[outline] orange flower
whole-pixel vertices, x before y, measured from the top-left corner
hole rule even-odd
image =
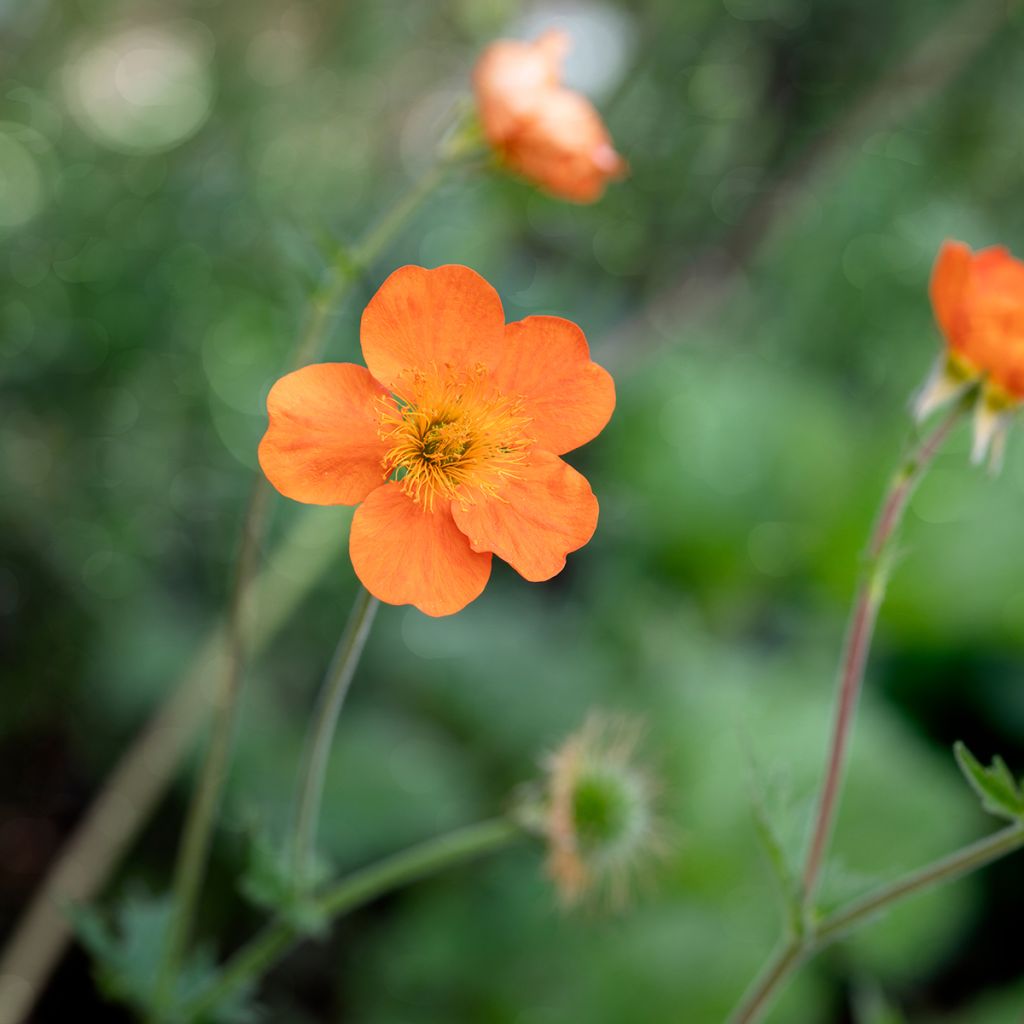
[[[558,196],[584,204],[600,199],[608,181],[624,176],[626,164],[615,150],[599,114],[585,97],[560,85],[559,67],[570,42],[564,32],[548,31],[533,43],[502,40],[488,47],[479,60],[472,76],[484,133],[502,160],[513,170]]]
[[[977,462],[991,451],[995,463],[1000,459],[1010,412],[1024,399],[1024,263],[1017,260],[1004,247],[992,247],[975,253],[962,242],[948,241],[942,247],[933,272],[930,291],[936,319],[949,348],[916,401],[919,419],[947,400],[980,382],[980,396],[976,407],[974,457]]]
[[[506,325],[501,301],[491,286],[470,268],[452,265],[430,270],[411,265],[394,271],[371,300],[361,319],[361,345],[367,367],[343,363],[310,365],[279,379],[268,395],[269,427],[259,447],[260,464],[271,483],[285,496],[310,504],[361,504],[353,517],[349,546],[354,569],[368,590],[386,603],[414,605],[431,616],[456,613],[481,593],[489,577],[493,552],[531,581],[547,580],[563,569],[566,555],[586,544],[595,530],[599,507],[586,479],[558,457],[591,440],[605,427],[615,404],[611,375],[592,361],[584,334],[574,323],[557,317],[535,316]]]

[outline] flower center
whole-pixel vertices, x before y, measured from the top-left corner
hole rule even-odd
[[[402,382],[397,410],[389,400],[381,400],[380,437],[392,444],[382,460],[386,475],[400,479],[405,492],[428,510],[433,509],[435,499],[458,500],[468,506],[481,497],[495,497],[503,481],[516,475],[516,467],[523,462],[532,440],[525,432],[530,419],[522,414],[521,402],[499,393],[489,381],[486,368],[480,365],[470,374],[456,374],[447,366],[443,372],[412,374],[408,383]]]

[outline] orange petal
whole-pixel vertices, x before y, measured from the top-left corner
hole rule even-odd
[[[379,435],[380,401],[390,399],[379,383],[361,366],[346,363],[312,364],[278,379],[268,395],[269,426],[259,446],[259,462],[270,483],[285,496],[305,503],[326,505],[358,503],[385,479],[381,461],[388,447]]]
[[[401,394],[401,379],[419,371],[434,375],[448,366],[470,370],[480,363],[489,363],[502,342],[504,327],[504,313],[498,293],[478,274],[465,266],[447,265],[432,270],[416,266],[405,266],[392,273],[381,286],[364,311],[361,324],[361,341],[365,362],[374,376],[397,393]]]
[[[533,316],[507,326],[501,361],[493,367],[496,385],[506,394],[522,397],[523,412],[532,419],[526,429],[539,448],[559,455],[570,451],[594,438],[608,422],[615,407],[615,387],[610,374],[591,360],[584,332],[573,322],[554,316]]]
[[[1003,246],[981,250],[975,257],[970,279],[964,300],[966,326],[962,332],[969,336],[965,343],[978,363],[987,371],[992,382],[1017,400],[1024,398],[1024,264],[1017,260]]]
[[[459,531],[448,508],[440,503],[430,512],[406,495],[398,482],[390,482],[372,492],[354,514],[350,535],[350,553],[355,573],[370,592],[384,602],[398,605],[411,603],[429,616],[453,615],[481,594],[490,575],[491,554],[473,551],[466,536]]]
[[[467,536],[473,551],[491,551],[509,563],[528,581],[548,580],[562,570],[568,553],[585,545],[594,533],[598,517],[598,502],[585,478],[562,460],[545,452],[534,452],[529,464],[517,467],[517,477],[508,479],[496,498],[462,506],[457,500],[452,503],[452,514],[457,525]]]
[[[998,276],[1007,273],[1012,275],[1024,272],[1024,268],[1019,261],[1015,259],[1010,251],[1004,246],[991,246],[978,251],[973,257],[974,269],[977,273],[984,275],[992,274]],[[946,243],[947,246],[962,243]]]
[[[567,89],[552,89],[545,93],[519,131],[506,140],[500,149],[510,167],[541,185],[554,195],[579,203],[589,203],[601,198],[608,181],[625,176],[627,164],[614,149],[608,132],[598,112],[584,96]]]
[[[944,335],[949,339],[953,337],[962,299],[971,271],[973,256],[971,249],[964,243],[948,240],[942,246],[933,271],[930,287],[931,300],[936,319]]]
[[[500,144],[517,130],[534,109],[545,92],[558,86],[560,64],[569,45],[568,35],[552,29],[533,43],[504,40],[492,44],[483,52],[474,69],[473,83],[484,131],[492,143]]]

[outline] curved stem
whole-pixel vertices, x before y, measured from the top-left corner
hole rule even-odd
[[[318,698],[304,755],[295,819],[293,854],[293,875],[296,890],[303,890],[306,885],[322,798],[324,779],[338,718],[380,603],[364,587],[360,587],[347,624],[328,669]]]
[[[963,848],[847,904],[829,915],[806,933],[805,937],[791,939],[770,963],[729,1019],[729,1024],[753,1024],[760,1019],[783,984],[805,961],[854,928],[865,923],[884,910],[888,910],[908,897],[961,877],[1024,847],[1024,823],[1016,823]]]
[[[837,802],[846,761],[847,748],[878,613],[883,599],[891,561],[891,549],[910,498],[952,429],[966,411],[966,402],[960,402],[933,431],[911,448],[893,478],[881,506],[866,552],[867,563],[858,589],[840,663],[840,676],[827,763],[802,877],[803,904],[806,912],[813,905],[822,865],[833,828]]]
[[[266,530],[271,490],[266,480],[256,478],[243,518],[240,548],[234,571],[227,620],[227,645],[226,664],[218,685],[216,708],[211,739],[187,815],[174,872],[174,910],[157,981],[156,1006],[166,1005],[187,944],[211,843],[214,822],[226,778],[244,671],[246,600],[259,564],[259,553]],[[443,159],[384,215],[358,246],[354,260],[339,251],[311,300],[309,314],[289,359],[289,369],[295,369],[315,358],[322,348],[332,316],[357,281],[358,272],[384,249],[416,209],[442,182],[455,163]]]
[[[313,909],[329,919],[335,919],[387,892],[436,872],[506,846],[523,834],[517,826],[505,819],[496,819],[465,827],[416,845],[353,874],[331,886],[313,900]],[[186,1008],[184,1020],[193,1020],[206,1013],[249,982],[259,977],[294,945],[303,940],[303,934],[292,924],[279,920],[269,925],[231,958],[217,981]]]

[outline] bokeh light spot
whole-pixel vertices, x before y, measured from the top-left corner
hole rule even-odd
[[[83,48],[68,64],[64,73],[64,92],[70,111],[83,129],[97,141],[115,149],[131,151],[158,151],[176,146],[194,134],[208,118],[213,100],[213,82],[208,65],[209,49],[206,38],[193,22],[125,28]]]

